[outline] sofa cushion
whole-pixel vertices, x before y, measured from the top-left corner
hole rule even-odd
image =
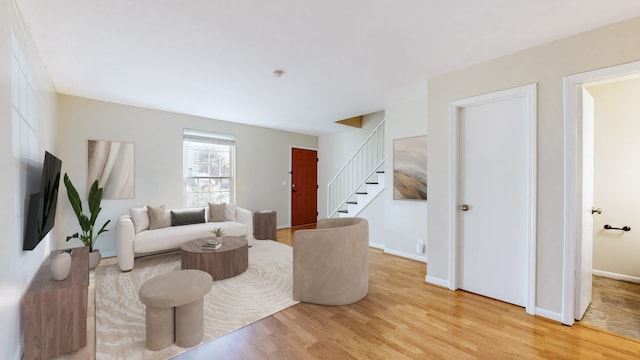
[[[147,206],[147,209],[149,217],[149,229],[152,230],[170,226],[171,224],[171,220],[169,212],[165,210],[164,204],[158,207]]]
[[[210,216],[209,221],[212,222],[221,222],[226,220],[225,211],[225,203],[219,204],[209,203],[209,212]]]
[[[203,208],[201,209],[177,210],[170,211],[171,217],[171,225],[173,226],[190,225],[188,224],[205,223],[205,209]]]
[[[203,223],[179,226],[175,226],[152,230],[144,231],[137,235],[134,244],[134,253],[145,253],[175,249],[179,248],[182,243],[201,238],[212,237],[210,231],[217,227],[221,227],[224,231],[225,236],[244,236],[248,233],[246,225],[238,222],[221,222],[215,223],[209,222]]]
[[[237,221],[236,216],[236,204],[225,204],[225,217],[227,221]]]
[[[135,232],[136,234],[141,231],[149,229],[149,218],[146,206],[139,208],[130,208],[129,213],[134,225]]]
[[[211,222],[230,221],[237,221],[236,212],[236,204],[220,203],[222,204],[209,203],[209,220],[207,220]]]

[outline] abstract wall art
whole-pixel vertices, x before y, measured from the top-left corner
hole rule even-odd
[[[134,154],[134,143],[103,140],[88,140],[88,162],[87,185],[87,192],[95,180],[98,180],[98,185],[103,188],[103,199],[131,199],[135,197]]]
[[[427,200],[427,135],[413,137],[394,139],[393,144],[393,199],[400,200]]]

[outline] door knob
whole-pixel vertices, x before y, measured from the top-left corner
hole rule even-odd
[[[461,204],[463,205],[459,205],[461,206],[459,207],[461,211],[468,211],[470,209],[469,205],[465,204]]]
[[[597,208],[597,209],[593,207],[592,207],[591,211],[593,215],[594,213],[601,214],[602,214],[602,210],[601,208]]]

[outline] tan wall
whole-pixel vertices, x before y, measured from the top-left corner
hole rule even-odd
[[[625,22],[580,34],[446,74],[428,80],[428,127],[430,140],[428,150],[428,180],[429,186],[427,247],[429,251],[428,275],[434,278],[448,282],[449,227],[441,224],[449,224],[451,204],[449,198],[453,181],[450,177],[450,164],[449,105],[452,101],[495,91],[538,82],[538,164],[537,289],[536,306],[547,313],[559,318],[562,309],[563,269],[563,145],[563,77],[574,74],[634,61],[640,60],[640,49],[637,45],[637,35],[640,31],[640,17]]]
[[[640,252],[640,169],[639,163],[640,143],[640,78],[586,87],[595,99],[594,179],[594,206],[604,209],[602,215],[594,215],[594,236],[593,269],[618,275],[634,277],[640,280],[640,262],[637,257]],[[632,231],[603,230],[604,223],[617,227],[630,226]]]
[[[316,148],[318,144],[318,137],[217,120],[104,102],[66,95],[59,95],[60,132],[65,140],[60,146],[60,156],[63,161],[63,171],[67,172],[81,194],[86,193],[87,159],[87,140],[111,140],[135,143],[135,198],[123,200],[104,200],[101,217],[112,220],[106,232],[97,240],[96,247],[108,255],[115,254],[116,219],[127,212],[129,207],[164,204],[169,208],[183,207],[182,152],[182,135],[185,128],[231,134],[236,135],[236,201],[238,205],[253,211],[267,209],[276,210],[278,225],[287,224],[289,217],[289,154],[291,145]],[[63,201],[57,228],[61,235],[69,235],[77,224],[67,200]],[[66,192],[61,188],[61,194],[65,200]]]

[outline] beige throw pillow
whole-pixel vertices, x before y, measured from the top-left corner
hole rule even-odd
[[[147,209],[149,218],[149,229],[151,230],[171,226],[171,218],[169,212],[166,211],[164,205],[155,208],[147,205]]]
[[[210,216],[209,221],[212,222],[222,222],[226,221],[225,210],[225,203],[219,204],[209,203],[209,212]]]

